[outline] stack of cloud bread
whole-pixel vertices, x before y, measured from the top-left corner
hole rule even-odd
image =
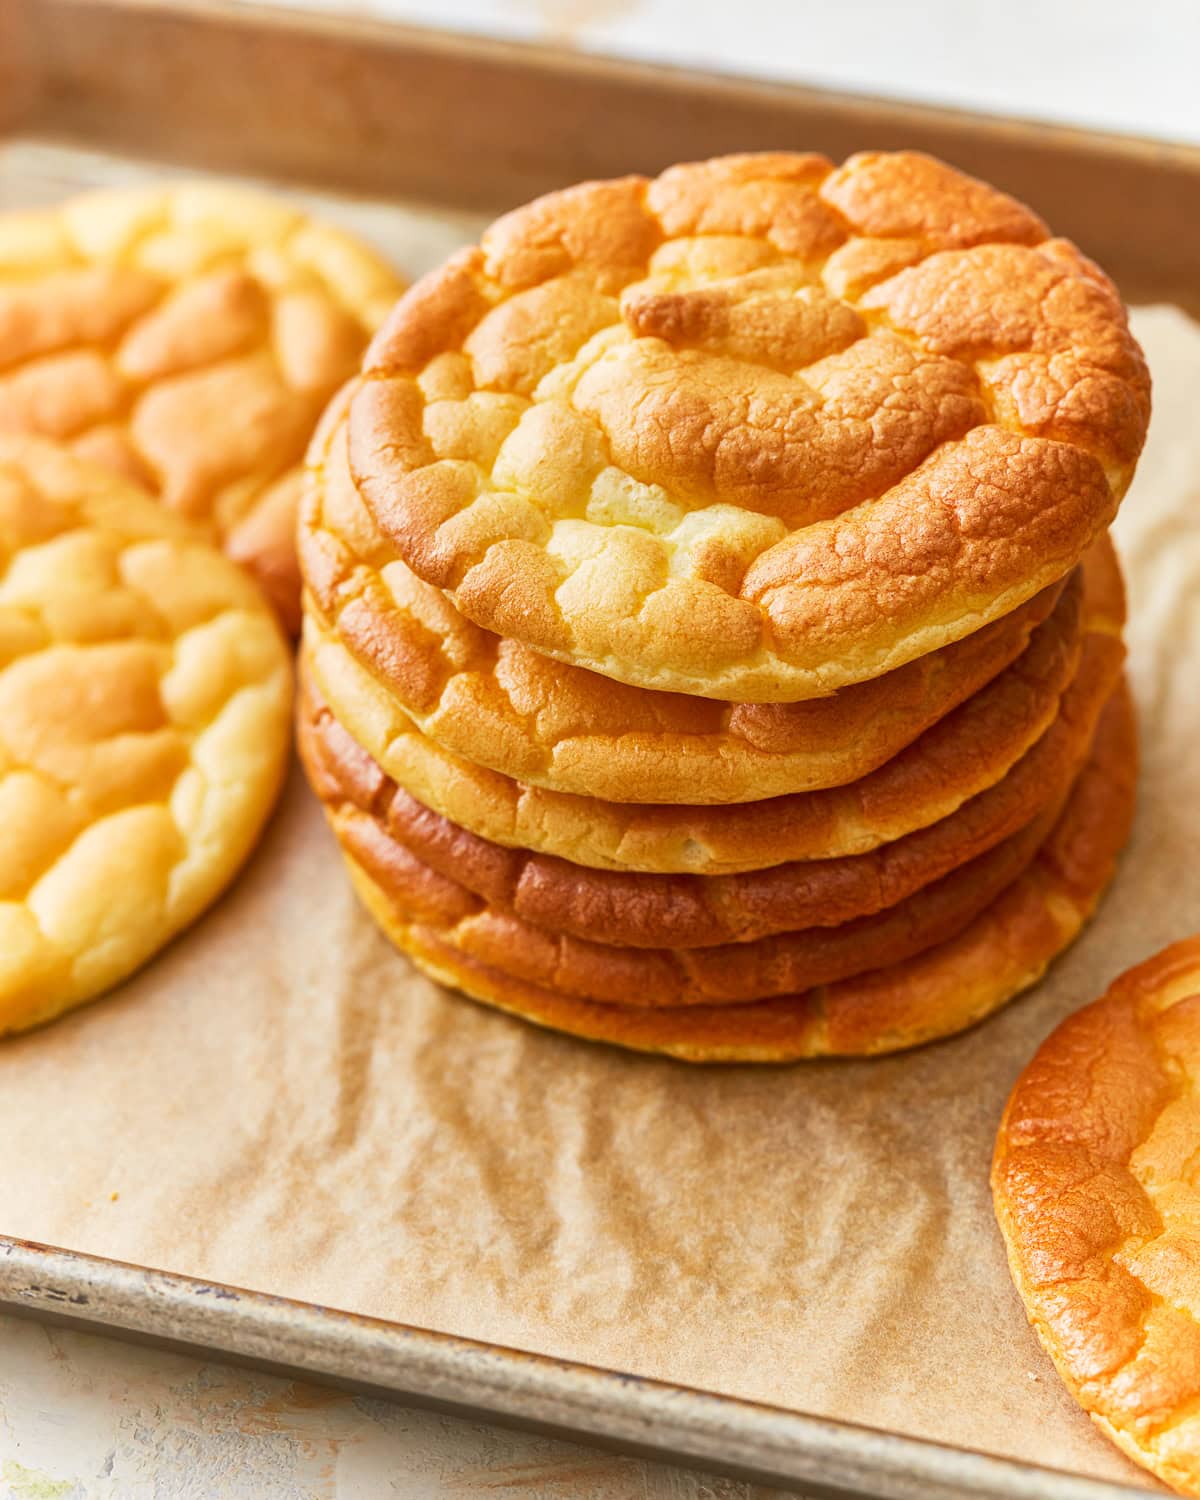
[[[1124,595],[1107,528],[1131,479],[1149,418],[1149,378],[1117,293],[1099,270],[1013,199],[921,155],[859,155],[838,169],[816,155],[737,156],[553,194],[509,215],[401,299],[314,439],[298,537],[305,596],[300,749],[362,898],[386,933],[428,973],[473,997],[561,1031],[696,1060],[772,1060],[891,1050],[956,1031],[1036,981],[1094,910],[1130,828],[1136,736],[1122,676]]]
[[[323,406],[356,367],[371,334],[402,287],[366,247],[277,200],[221,184],[191,183],[91,193],[52,209],[0,215],[0,1033],[32,1026],[99,994],[133,972],[218,897],[253,848],[282,784],[291,745],[292,674],[289,649],[278,622],[299,628],[299,584],[293,541],[301,458]]]

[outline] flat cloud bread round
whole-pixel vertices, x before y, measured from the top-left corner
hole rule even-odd
[[[276,620],[252,580],[182,520],[156,505],[124,480],[42,440],[0,435],[0,1032],[31,1027],[103,992],[140,966],[220,895],[253,847],[280,789],[290,750],[291,661]]]
[[[1014,1279],[1035,1330],[1071,1392],[1096,1423],[1127,1455],[1185,1494],[1200,1495],[1200,1298],[1200,1199],[1195,1166],[1200,1135],[1200,936],[1180,942],[1119,978],[1105,996],[1066,1019],[1041,1047],[1012,1092],[998,1136],[992,1179],[996,1209]]]

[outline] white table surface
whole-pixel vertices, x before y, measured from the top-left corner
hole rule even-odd
[[[377,1500],[463,1500],[473,1496],[543,1500],[769,1500],[782,1492],[736,1481],[698,1476],[638,1459],[602,1454],[553,1440],[427,1413],[13,1318],[0,1318],[0,1495],[6,1500]]]
[[[368,1400],[0,1316],[0,1500],[430,1500],[477,1495],[583,1500],[764,1500],[784,1493]],[[1200,142],[1200,100],[1195,87],[1195,60],[1200,54],[1200,5],[1190,0],[1010,0],[1003,8],[973,0],[717,0],[371,0],[353,9],[522,38],[543,38],[599,50]]]

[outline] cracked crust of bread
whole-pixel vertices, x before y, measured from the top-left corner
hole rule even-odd
[[[1200,1122],[1200,936],[1175,945],[1122,976],[1102,998],[1066,1019],[1040,1048],[1012,1092],[998,1135],[992,1177],[995,1206],[1013,1277],[1035,1331],[1074,1397],[1122,1451],[1182,1493],[1200,1496],[1200,1187],[1196,1178]]]
[[[456,757],[552,790],[621,802],[686,804],[744,802],[857,781],[888,761],[1012,663],[1059,600],[1060,581],[994,624],[884,676],[825,698],[790,704],[735,704],[634,688],[556,660],[479,628],[459,613],[445,596],[392,556],[349,479],[339,401],[313,448],[313,465],[301,510],[299,547],[312,629],[340,642],[367,674],[362,692],[403,711],[432,740]]]
[[[371,346],[348,406],[349,462],[355,485],[392,551],[482,628],[634,686],[747,702],[812,699],[881,675],[983,628],[1067,574],[1117,511],[1144,441],[1150,405],[1148,372],[1115,289],[1099,270],[1013,199],[916,153],[857,155],[838,168],[820,157],[782,153],[728,157],[552,194],[508,215],[402,299]]]
[[[253,581],[186,523],[150,501],[125,481],[43,440],[0,435],[0,1032],[27,1029],[102,993],[142,965],[217,898],[253,848],[282,784],[290,749],[291,662],[277,622]]]
[[[1136,735],[1131,700],[1122,687],[1104,716],[1091,759],[1057,823],[1031,862],[958,934],[896,962],[879,952],[874,970],[808,990],[748,1004],[630,1005],[627,998],[645,994],[636,975],[619,976],[620,949],[608,949],[622,994],[616,1003],[597,1003],[502,966],[526,953],[524,946],[498,941],[486,959],[461,943],[462,918],[444,890],[416,897],[420,872],[402,897],[384,886],[351,846],[342,847],[356,889],[383,932],[427,974],[473,998],[556,1031],[694,1062],[783,1062],[821,1056],[882,1054],[941,1038],[975,1023],[1037,981],[1051,962],[1078,936],[1109,882],[1132,823],[1136,777]]]
[[[47,211],[0,214],[0,431],[33,433],[64,443],[80,456],[108,466],[206,530],[210,538],[255,575],[292,634],[299,622],[299,584],[293,533],[304,451],[323,406],[358,366],[368,342],[404,285],[372,251],[338,229],[311,220],[285,201],[224,184],[193,182],[88,193]]]

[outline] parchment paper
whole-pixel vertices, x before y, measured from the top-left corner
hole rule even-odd
[[[39,1033],[0,1045],[0,1232],[1103,1476],[1140,1478],[1075,1409],[1027,1328],[992,1220],[987,1175],[994,1130],[1012,1080],[1052,1025],[1132,963],[1200,926],[1200,419],[1200,330],[1170,308],[1135,315],[1156,378],[1154,434],[1118,528],[1132,585],[1131,672],[1144,719],[1144,792],[1134,841],[1097,923],[1039,989],[978,1029],[947,1043],[879,1062],[700,1070],[555,1037],[446,993],[416,975],[359,910],[315,803],[298,773],[257,856],[227,900],[122,991]]]

